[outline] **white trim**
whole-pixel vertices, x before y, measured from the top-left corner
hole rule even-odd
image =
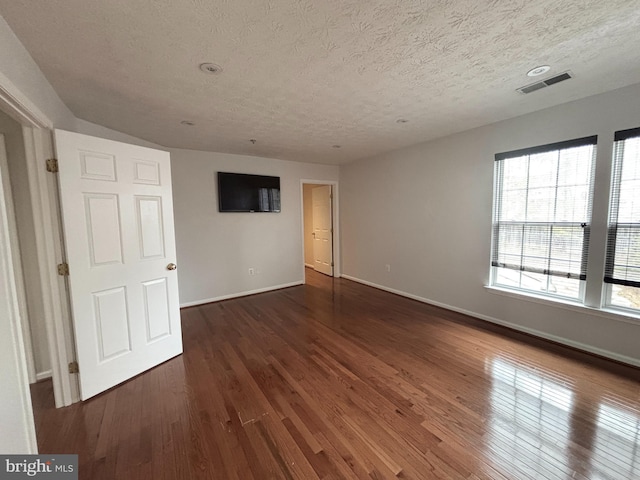
[[[247,296],[271,291],[278,290],[295,286],[303,285],[304,281],[297,281],[284,284],[247,291],[230,294],[196,301],[188,302],[181,304],[179,308],[186,308],[220,301],[235,298]]]
[[[16,403],[10,407],[12,412],[20,413],[22,417],[20,424],[23,429],[23,434],[27,445],[18,444],[16,448],[28,450],[23,453],[38,453],[35,426],[29,386],[29,382],[22,333],[21,322],[16,291],[16,280],[13,269],[13,256],[11,248],[6,200],[8,195],[0,181],[0,287],[2,287],[0,305],[0,318],[8,323],[14,349],[13,354],[15,362],[11,365],[2,367],[11,369],[15,368],[18,382],[16,394]]]
[[[36,381],[40,381],[48,379],[52,377],[52,370],[45,370],[47,371],[39,372],[36,375]]]
[[[68,365],[73,358],[73,348],[69,341],[70,334],[65,327],[69,317],[66,311],[64,281],[57,275],[56,266],[62,260],[57,193],[48,183],[55,180],[47,178],[48,173],[45,169],[45,159],[52,157],[51,133],[46,130],[23,127],[23,131],[31,197],[34,217],[34,225],[45,316],[45,321],[50,354],[54,394],[56,407],[67,406],[79,400],[77,379],[68,372]]]
[[[622,313],[609,308],[608,309],[591,307],[567,300],[563,299],[551,299],[551,298],[494,286],[486,285],[485,287],[489,293],[496,294],[530,302],[556,307],[609,319],[622,322],[636,325],[640,325],[640,316],[635,318],[632,314],[626,313]]]
[[[463,309],[391,288],[380,285],[347,275],[342,275],[343,278],[418,301],[424,303],[439,307],[502,326],[548,340],[590,353],[594,354],[633,366],[640,367],[640,359],[630,357],[596,347],[571,340],[544,332],[478,313]]]
[[[35,363],[28,311],[23,269],[21,259],[20,244],[17,229],[17,223],[9,172],[8,159],[6,153],[6,148],[4,135],[0,132],[0,168],[5,198],[7,213],[7,217],[13,260],[13,267],[16,284],[16,292],[18,304],[18,312],[21,318],[22,336],[24,343],[24,347],[29,381],[30,385],[36,381],[36,374]]]
[[[38,128],[53,129],[53,124],[50,119],[31,102],[5,75],[0,72],[0,109],[16,120],[20,125]]]
[[[56,260],[62,256],[60,245],[61,240],[55,238],[59,231],[58,212],[53,210],[57,204],[56,192],[51,192],[47,184],[43,163],[52,153],[50,129],[53,129],[53,122],[38,108],[4,75],[0,72],[0,108],[22,125],[31,199],[33,209],[37,251],[48,344],[49,345],[55,403],[57,407],[68,405],[80,399],[77,380],[68,373],[68,355],[73,355],[73,346],[68,342],[69,332],[65,330],[65,317],[69,323],[69,316],[66,310],[66,292],[55,272]],[[53,197],[56,202],[50,203]]]
[[[305,275],[304,270],[307,265],[305,262],[304,247],[304,184],[323,185],[332,185],[332,216],[333,230],[332,234],[333,244],[333,277],[339,278],[341,275],[340,233],[339,204],[339,182],[335,180],[324,180],[300,179],[300,197],[301,215],[300,238],[302,250],[301,274],[303,279]]]
[[[589,308],[600,308],[603,304],[603,282],[607,244],[610,202],[611,178],[613,164],[612,160],[614,139],[614,135],[612,131],[610,135],[598,135],[598,140],[594,170],[592,174],[592,188],[590,193],[592,197],[592,205],[587,262],[586,281],[579,283],[584,284],[584,305]]]
[[[58,294],[55,298],[55,307],[57,314],[52,317],[54,322],[57,337],[61,339],[59,346],[60,369],[63,373],[63,384],[70,389],[70,403],[80,402],[79,376],[75,374],[70,374],[68,370],[69,363],[76,360],[75,340],[67,281],[65,277],[54,275],[57,280],[57,290]],[[52,236],[53,240],[52,249],[55,258],[48,259],[56,265],[66,261],[62,220],[62,213],[57,175],[46,173],[45,168],[40,168],[40,172],[47,183],[47,191],[48,197],[47,204],[49,208],[47,212],[52,223]],[[56,158],[53,141],[53,131],[37,130],[40,135],[44,158]]]

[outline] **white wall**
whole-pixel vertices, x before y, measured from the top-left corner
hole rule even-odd
[[[77,132],[154,148],[160,148],[156,144],[77,118],[73,114],[62,101],[30,55],[2,17],[0,15],[0,82],[5,85],[6,79],[17,88],[26,99],[49,119],[55,128],[63,129]]]
[[[238,155],[182,150],[171,150],[172,173],[180,295],[181,304],[194,304],[255,291],[303,282],[302,212],[301,179],[334,181],[338,179],[338,167],[332,166],[302,163]],[[216,171],[280,176],[282,211],[278,213],[219,213],[218,208]],[[255,268],[256,276],[248,275],[248,268]]]
[[[38,378],[49,376],[51,368],[44,315],[44,310],[37,258],[36,240],[33,219],[33,215],[25,156],[23,135],[21,126],[2,112],[0,112],[0,133],[4,133],[8,160],[9,174],[19,241],[20,263],[21,261],[25,289],[35,368]]]
[[[165,147],[127,134],[122,132],[116,131],[100,125],[80,119],[75,118],[75,126],[72,131],[83,134],[126,143],[163,150],[167,150]]]
[[[45,115],[52,121],[56,128],[69,129],[74,129],[76,120],[70,110],[65,106],[35,62],[2,17],[0,17],[0,63],[1,67],[0,76],[7,79],[20,90],[23,95]]]
[[[640,322],[631,323],[599,315],[586,309],[572,310],[491,293],[488,288],[492,210],[494,153],[598,134],[599,138],[591,253],[604,252],[606,211],[613,131],[640,126],[640,85],[635,85],[451,136],[344,166],[340,169],[343,273],[348,276],[499,322],[628,362],[640,365]],[[596,255],[589,266],[589,273],[602,270],[603,256]],[[385,264],[391,264],[391,271],[386,273]]]

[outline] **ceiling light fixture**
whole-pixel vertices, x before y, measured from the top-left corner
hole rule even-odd
[[[212,63],[201,63],[199,67],[202,72],[209,74],[218,74],[222,72],[222,67],[216,64]]]
[[[332,148],[338,149],[341,148],[341,145],[334,144],[336,145],[332,145]]]
[[[255,139],[250,139],[249,141],[253,144],[255,145],[257,142],[257,140]]]
[[[396,122],[400,124],[407,123],[408,123],[408,120],[401,118],[399,119],[397,119]]]
[[[527,76],[532,77],[534,77],[542,75],[548,72],[551,68],[549,65],[543,65],[535,67],[527,72]]]
[[[184,120],[180,122],[182,125],[189,126],[194,126],[195,124],[194,122],[186,120]]]

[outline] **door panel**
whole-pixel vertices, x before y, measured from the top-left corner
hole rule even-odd
[[[162,221],[162,197],[148,197],[136,196],[136,210],[138,229],[140,244],[141,259],[164,258],[164,235]]]
[[[113,155],[101,154],[79,150],[79,155],[82,171],[81,178],[86,179],[110,181],[116,181],[115,168],[115,158]]]
[[[146,161],[139,159],[134,159],[135,170],[134,183],[141,184],[160,185],[160,166],[158,162],[150,161]]]
[[[104,362],[124,353],[131,352],[130,325],[127,310],[126,287],[122,286],[116,288],[100,292],[93,293],[94,303],[94,314],[97,324],[97,330],[99,342],[99,362]]]
[[[182,353],[177,272],[166,267],[176,261],[169,153],[64,131],[55,130],[55,138],[58,157],[61,204],[67,256],[70,271],[69,282],[78,360],[81,396],[84,400]]]
[[[167,281],[163,278],[143,283],[144,293],[145,315],[145,320],[147,328],[147,343],[153,342],[171,334],[171,325],[169,311],[169,302]]]
[[[88,231],[87,239],[89,243],[88,247],[91,255],[91,266],[95,267],[122,262],[122,242],[119,216],[118,195],[107,195],[85,194],[85,212]]]

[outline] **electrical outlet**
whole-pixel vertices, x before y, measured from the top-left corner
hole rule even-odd
[[[385,267],[387,272],[390,272],[391,268],[390,264],[386,264]]]
[[[249,275],[255,275],[255,271],[254,268],[249,268],[248,271]]]

